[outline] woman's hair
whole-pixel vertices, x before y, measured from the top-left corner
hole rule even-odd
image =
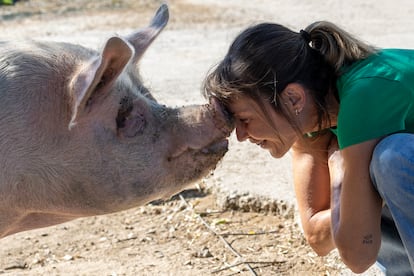
[[[231,45],[225,57],[207,77],[204,82],[204,93],[206,97],[214,96],[226,105],[235,97],[242,95],[251,98],[264,108],[264,100],[271,102],[274,110],[285,117],[298,132],[300,127],[295,124],[288,111],[281,102],[281,93],[289,83],[299,83],[309,91],[317,110],[319,130],[329,119],[328,108],[326,103],[327,93],[334,93],[337,99],[336,84],[336,79],[341,74],[341,68],[376,52],[375,48],[363,43],[332,23],[326,22],[315,22],[300,32],[295,32],[279,24],[263,23],[248,28],[238,35]],[[269,115],[262,109],[269,120]]]
[[[349,34],[349,33],[330,22],[324,21],[319,21],[311,24],[305,30],[310,36],[312,47],[322,54],[328,63],[329,62],[335,69],[339,76],[341,68],[345,65],[349,65],[355,61],[363,59],[378,51],[376,48],[361,41]]]

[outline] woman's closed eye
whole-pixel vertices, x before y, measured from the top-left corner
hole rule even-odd
[[[242,124],[246,126],[247,125],[250,123],[251,119],[247,118],[238,118],[237,120]]]

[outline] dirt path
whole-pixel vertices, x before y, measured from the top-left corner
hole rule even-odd
[[[187,198],[174,200],[160,205],[150,205],[111,215],[83,219],[53,227],[33,231],[12,236],[1,241],[0,264],[0,274],[9,275],[239,275],[251,275],[247,263],[259,275],[334,275],[342,268],[335,255],[320,259],[311,253],[296,224],[291,220],[275,215],[247,212],[219,211],[212,196],[198,191]],[[229,249],[222,239],[226,240],[233,249]],[[209,224],[210,229],[205,226],[202,220]],[[243,258],[238,258],[233,250]]]

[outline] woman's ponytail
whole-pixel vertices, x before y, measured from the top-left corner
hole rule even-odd
[[[340,74],[340,69],[344,66],[358,60],[363,59],[378,51],[376,48],[365,43],[359,40],[334,24],[326,21],[318,21],[308,26],[305,30],[310,35],[311,41],[311,47],[320,52],[325,58],[335,69],[338,75]]]

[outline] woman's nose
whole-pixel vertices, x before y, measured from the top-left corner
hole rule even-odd
[[[238,141],[241,142],[245,141],[248,137],[248,133],[247,133],[246,129],[243,124],[239,123],[236,123],[236,136]]]

